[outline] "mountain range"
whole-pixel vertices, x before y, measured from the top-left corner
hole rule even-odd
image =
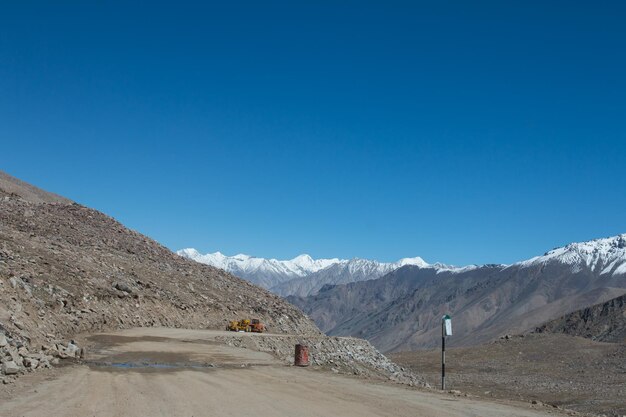
[[[326,285],[334,285],[376,279],[406,265],[410,265],[420,268],[434,269],[438,271],[460,271],[474,268],[475,266],[459,268],[441,264],[429,264],[419,257],[401,259],[396,262],[387,263],[374,260],[355,258],[349,260],[336,258],[315,260],[305,253],[290,260],[269,259],[240,254],[233,256],[226,256],[219,252],[203,254],[192,248],[188,248],[177,251],[179,255],[196,261],[222,269],[282,296],[306,296],[315,294]]]
[[[314,260],[308,255],[304,254],[289,260],[266,259],[242,254],[227,256],[219,252],[203,254],[192,248],[188,248],[177,251],[178,255],[212,266],[222,269],[262,287],[268,289],[278,284],[294,279],[304,277],[335,264],[343,261],[339,259],[322,259]]]
[[[443,314],[452,314],[455,331],[450,341],[452,346],[476,345],[493,339],[507,333],[522,333],[551,320],[585,307],[605,302],[626,293],[626,233],[614,237],[567,245],[528,260],[509,265],[487,265],[463,269],[450,269],[426,268],[407,265],[375,280],[323,287],[319,293],[303,297],[291,296],[287,299],[302,309],[328,334],[346,336],[350,335],[367,338],[382,351],[412,350],[438,345],[440,336],[440,319]]]

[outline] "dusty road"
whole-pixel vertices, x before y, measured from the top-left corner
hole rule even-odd
[[[213,339],[221,332],[210,332],[169,329],[134,329],[117,333],[89,337],[95,346],[89,353],[86,364],[69,366],[45,377],[30,374],[19,381],[19,395],[3,393],[0,397],[0,417],[32,416],[202,416],[309,417],[427,416],[534,417],[552,415],[553,411],[478,400],[406,388],[401,386],[342,376],[319,370],[286,366],[268,354],[219,344]]]

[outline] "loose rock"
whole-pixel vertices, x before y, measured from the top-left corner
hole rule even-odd
[[[18,374],[20,370],[19,366],[13,361],[9,361],[2,364],[2,372],[6,375],[11,375]]]

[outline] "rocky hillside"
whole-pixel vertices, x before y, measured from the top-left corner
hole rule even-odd
[[[382,351],[390,351],[396,348],[411,349],[404,346],[410,337],[416,334],[422,335],[426,330],[438,329],[440,317],[450,310],[449,306],[464,303],[461,299],[473,296],[478,289],[486,288],[495,275],[502,270],[502,266],[492,265],[469,270],[462,273],[406,266],[376,280],[324,287],[317,295],[306,297],[288,297],[288,300],[303,309],[318,325],[327,334],[339,336],[352,336],[366,338]],[[424,344],[437,343],[438,339],[434,334],[432,341],[425,337]],[[455,317],[455,332],[458,327],[458,317]]]
[[[51,203],[72,204],[72,201],[63,197],[40,189],[0,171],[0,191],[6,194],[20,197],[25,200],[34,203]]]
[[[601,303],[626,293],[626,234],[616,237],[569,245],[549,252],[540,257],[508,266],[496,265],[457,270],[441,270],[406,266],[377,280],[327,287],[314,296],[288,298],[313,318],[322,330],[332,335],[364,337],[383,351],[409,350],[435,346],[439,340],[441,315],[451,313],[453,320],[454,336],[450,338],[450,346],[463,346],[479,344],[507,333],[522,333],[533,329],[541,324],[585,306]]]
[[[78,333],[135,326],[159,326],[222,329],[230,319],[255,316],[264,321],[272,333],[319,334],[319,328],[300,311],[279,297],[221,270],[180,257],[151,239],[127,228],[108,216],[17,180],[0,172],[0,330],[14,346],[38,346],[69,338]]]
[[[539,333],[561,333],[575,336],[579,336],[602,342],[626,342],[626,295],[618,297],[604,303],[581,309],[544,324],[535,330]]]

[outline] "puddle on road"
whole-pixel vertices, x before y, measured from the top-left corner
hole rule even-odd
[[[189,370],[202,371],[233,369],[247,369],[264,366],[270,366],[270,364],[254,364],[250,363],[240,364],[222,364],[218,365],[210,363],[203,364],[197,363],[165,363],[143,362],[119,362],[97,361],[83,362],[93,370],[107,372],[125,371],[138,372],[173,372]]]
[[[205,340],[183,339],[152,336],[128,336],[109,334],[90,335],[87,339],[94,344],[92,352],[83,363],[89,366],[92,370],[110,372],[128,371],[137,372],[173,372],[189,370],[206,371],[221,369],[246,369],[251,367],[266,366],[271,365],[262,361],[261,363],[249,362],[250,358],[242,357],[223,352],[224,346],[220,342]],[[153,350],[145,350],[125,352],[116,352],[120,346],[134,344],[140,342],[154,342],[151,346]],[[195,349],[189,344],[197,344],[206,348]],[[156,350],[160,348],[160,343],[166,344],[164,351]],[[207,345],[217,346],[212,349]],[[176,348],[180,351],[170,351]],[[147,347],[144,343],[143,348]]]
[[[265,366],[270,365],[263,363],[252,363],[243,361],[233,356],[224,354],[212,353],[208,355],[206,359],[197,360],[197,354],[180,352],[163,352],[155,351],[149,352],[144,351],[140,352],[127,352],[110,355],[105,356],[96,360],[87,360],[84,363],[94,370],[103,371],[137,371],[141,372],[158,371],[173,371],[196,370],[208,371],[214,369],[244,369],[252,367]]]
[[[171,371],[180,370],[187,370],[191,369],[196,370],[206,370],[218,367],[213,364],[176,363],[164,363],[142,362],[118,362],[94,361],[85,363],[93,370],[108,371],[123,370],[140,371],[147,371],[151,370],[162,371],[173,370]]]
[[[103,346],[112,347],[137,342],[162,342],[185,343],[189,343],[220,346],[222,344],[216,341],[212,340],[181,338],[175,338],[144,335],[146,336],[129,336],[110,334],[97,334],[88,336],[87,339],[99,346]]]
[[[97,334],[95,335],[91,335],[87,337],[87,340],[94,342],[100,346],[104,346],[111,347],[136,342],[161,342],[178,341],[177,339],[167,338],[168,337],[148,336],[128,336],[109,334]]]

